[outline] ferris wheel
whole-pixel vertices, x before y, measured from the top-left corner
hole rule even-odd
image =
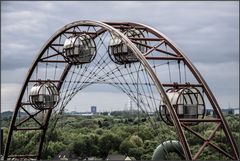
[[[238,149],[227,123],[213,94],[201,75],[197,69],[181,50],[166,36],[157,30],[144,24],[129,22],[104,22],[84,20],[70,23],[56,31],[47,41],[40,50],[32,64],[27,75],[18,98],[9,131],[4,154],[4,159],[19,158],[26,158],[41,159],[41,155],[46,134],[52,118],[62,113],[72,99],[80,92],[84,89],[94,84],[104,84],[111,85],[127,95],[137,106],[142,111],[149,117],[149,113],[154,113],[160,117],[167,125],[174,127],[177,137],[177,141],[172,141],[163,143],[156,149],[154,158],[158,156],[164,144],[178,146],[186,160],[196,160],[203,154],[205,147],[210,146],[218,153],[225,156],[230,159],[235,160],[239,159]],[[27,151],[25,154],[12,154],[13,139],[14,133],[32,131],[38,134],[39,138],[36,142],[36,148],[30,155]],[[210,134],[205,135],[196,131],[193,127],[199,124],[208,124],[208,122],[215,125]],[[224,137],[227,141],[229,148],[225,150],[214,142],[214,136],[218,135],[218,131],[222,132]],[[193,150],[194,143],[189,142],[187,135],[192,135],[201,140],[201,144]],[[208,105],[213,109],[216,117],[212,118],[206,117],[206,106]],[[18,119],[19,112],[24,112],[29,116],[23,119]],[[28,122],[32,120],[31,124]]]

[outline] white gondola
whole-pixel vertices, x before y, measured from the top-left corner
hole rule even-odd
[[[89,35],[85,34],[80,34],[82,35],[78,35],[72,36],[65,40],[65,42],[63,48],[65,59],[70,63],[76,65],[87,63],[90,63],[94,58],[96,54],[96,46],[94,41]]]
[[[180,88],[176,89],[176,88],[169,89],[166,93],[179,118],[183,118],[196,119],[200,117],[204,117],[205,109],[205,105],[204,100],[202,95],[197,88],[190,87],[186,87],[184,88]],[[160,110],[160,116],[162,117],[163,121],[169,124],[172,124],[172,120],[170,115],[165,104],[162,102],[161,101]],[[190,125],[194,125],[194,123],[189,123]]]
[[[118,37],[114,35],[113,35],[109,42],[108,51],[111,58],[115,63],[120,64],[126,64],[131,63],[139,61],[138,60],[130,48],[128,48],[126,44],[122,42],[122,40]],[[129,38],[144,38],[144,37],[143,33],[139,30],[135,29],[131,29],[124,32],[123,33]],[[146,48],[144,45],[147,45],[147,42],[144,40],[133,40],[135,41],[134,43],[141,52],[144,53],[146,52]],[[142,44],[144,44],[143,45],[139,45]]]
[[[59,93],[56,86],[52,83],[51,82],[47,82],[45,83],[36,83],[31,89],[29,96],[30,102],[31,104],[34,108],[39,110],[52,109],[58,104],[59,98]]]

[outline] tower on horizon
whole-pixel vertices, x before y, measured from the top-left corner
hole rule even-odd
[[[96,114],[97,112],[97,107],[95,106],[91,106],[91,113]]]

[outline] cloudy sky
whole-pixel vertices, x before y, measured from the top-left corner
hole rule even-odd
[[[129,1],[121,2],[116,1],[110,2],[77,2],[1,2],[1,105],[2,111],[12,110],[29,67],[37,53],[48,38],[58,29],[62,26],[73,21],[80,20],[117,21],[131,21],[143,23],[153,27],[162,32],[175,42],[192,61],[202,74],[215,95],[221,107],[226,108],[230,105],[232,107],[239,107],[239,2],[235,1],[229,2],[225,1],[219,2],[153,2],[143,2]],[[89,109],[92,104],[98,105],[100,110],[106,110],[110,107],[120,108],[126,105],[128,101],[127,96],[118,93],[113,90],[112,92],[95,91],[91,90],[91,99],[94,98],[94,102],[88,100],[89,92],[85,91],[77,96],[82,98],[81,102],[74,102],[71,110],[77,110],[76,108],[80,103],[85,109]],[[109,100],[103,103],[103,99]]]

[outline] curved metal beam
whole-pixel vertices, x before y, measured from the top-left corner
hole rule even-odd
[[[180,139],[185,157],[187,160],[191,160],[192,157],[189,146],[187,143],[184,133],[177,115],[167,96],[162,84],[149,64],[147,60],[138,48],[134,44],[131,40],[113,26],[117,24],[132,25],[140,28],[149,30],[155,35],[157,35],[157,37],[166,39],[169,46],[180,56],[182,56],[184,61],[192,72],[198,81],[203,85],[207,95],[210,101],[214,108],[219,114],[224,126],[224,130],[227,134],[228,138],[234,147],[233,147],[235,155],[237,149],[235,148],[235,144],[225,120],[224,119],[221,112],[216,100],[210,90],[206,83],[200,74],[187,57],[177,48],[173,42],[169,40],[166,36],[154,29],[148,26],[142,24],[134,23],[113,23],[107,22],[105,23],[97,21],[90,21],[86,20],[84,21],[77,21],[64,26],[52,35],[41,49],[31,67],[26,78],[15,107],[15,111],[14,114],[9,131],[6,149],[5,147],[4,159],[7,159],[14,125],[16,120],[18,110],[19,110],[22,98],[24,94],[26,87],[37,64],[45,52],[48,47],[62,34],[67,30],[74,27],[83,25],[94,26],[98,26],[103,28],[98,31],[97,35],[99,35],[107,30],[121,38],[123,42],[127,44],[128,47],[132,50],[134,54],[143,65],[154,83],[161,97],[167,106],[173,121],[173,123],[177,131],[178,136]],[[37,158],[40,159],[40,155],[42,150],[42,146],[44,139],[49,120],[51,114],[50,110],[47,115],[47,119],[45,121],[45,128],[42,135],[39,148],[39,153]],[[69,65],[67,66],[62,74],[61,80],[58,85],[59,90],[61,88],[61,84],[65,78],[70,68]],[[238,155],[235,156],[238,158]]]
[[[62,32],[58,30],[58,32],[57,32],[48,39],[48,40],[43,46],[40,50],[28,71],[27,76],[25,79],[24,83],[22,87],[19,95],[18,100],[16,103],[14,112],[9,129],[8,137],[7,138],[7,143],[4,152],[4,160],[7,160],[10,146],[10,144],[13,132],[14,124],[15,124],[18,112],[21,106],[21,102],[27,85],[34,70],[37,65],[38,61],[39,61],[46,50],[50,45]]]
[[[184,134],[177,116],[176,112],[173,107],[159,79],[156,75],[154,71],[150,65],[147,60],[138,48],[122,33],[116,29],[106,24],[99,22],[97,23],[100,23],[106,26],[106,29],[107,27],[110,32],[111,30],[118,34],[122,39],[123,42],[132,50],[134,54],[143,65],[146,69],[149,75],[156,86],[157,89],[160,94],[160,95],[164,102],[167,106],[171,116],[173,120],[173,123],[177,131],[178,136],[180,139],[182,144],[185,157],[188,160],[192,160],[192,156]]]
[[[30,78],[37,64],[43,55],[46,50],[57,37],[65,31],[73,27],[78,26],[84,25],[95,26],[99,26],[120,37],[125,44],[132,50],[135,55],[144,66],[159,92],[161,97],[169,108],[175,126],[180,139],[181,141],[182,139],[186,140],[186,139],[181,128],[180,123],[177,117],[177,115],[168,98],[162,85],[160,81],[155,74],[153,70],[149,64],[146,59],[135,45],[123,34],[118,30],[111,26],[105,23],[97,21],[90,21],[86,20],[84,21],[77,21],[64,26],[51,36],[45,44],[41,49],[30,68],[27,76],[25,80],[18,99],[17,103],[16,103],[14,115],[12,120],[7,141],[7,145],[5,149],[4,158],[5,159],[7,159],[9,150],[9,147],[11,140],[13,129],[16,120],[18,109],[19,111],[21,101]],[[187,159],[191,159],[191,154],[188,145],[183,142],[184,153],[186,158]],[[41,153],[42,145],[42,144],[44,137],[42,137],[40,145],[40,148],[39,153]],[[49,110],[48,117],[50,117],[51,112]],[[43,136],[45,136],[46,128],[43,133]],[[46,123],[48,123],[49,118],[48,120],[47,118]],[[45,128],[48,126],[45,124]]]
[[[188,67],[194,75],[198,82],[203,85],[203,89],[204,89],[207,96],[214,110],[221,120],[225,134],[226,134],[228,139],[232,146],[234,155],[237,160],[239,160],[239,157],[237,145],[234,139],[233,138],[232,134],[230,131],[230,129],[220,109],[220,107],[217,101],[206,82],[200,73],[197,69],[192,63],[188,57],[180,50],[174,42],[170,40],[167,36],[153,28],[149,26],[143,24],[137,23],[128,23],[134,25],[138,25],[142,27],[144,27],[150,31],[158,37],[164,38],[168,43],[168,44],[175,52],[181,56]]]

